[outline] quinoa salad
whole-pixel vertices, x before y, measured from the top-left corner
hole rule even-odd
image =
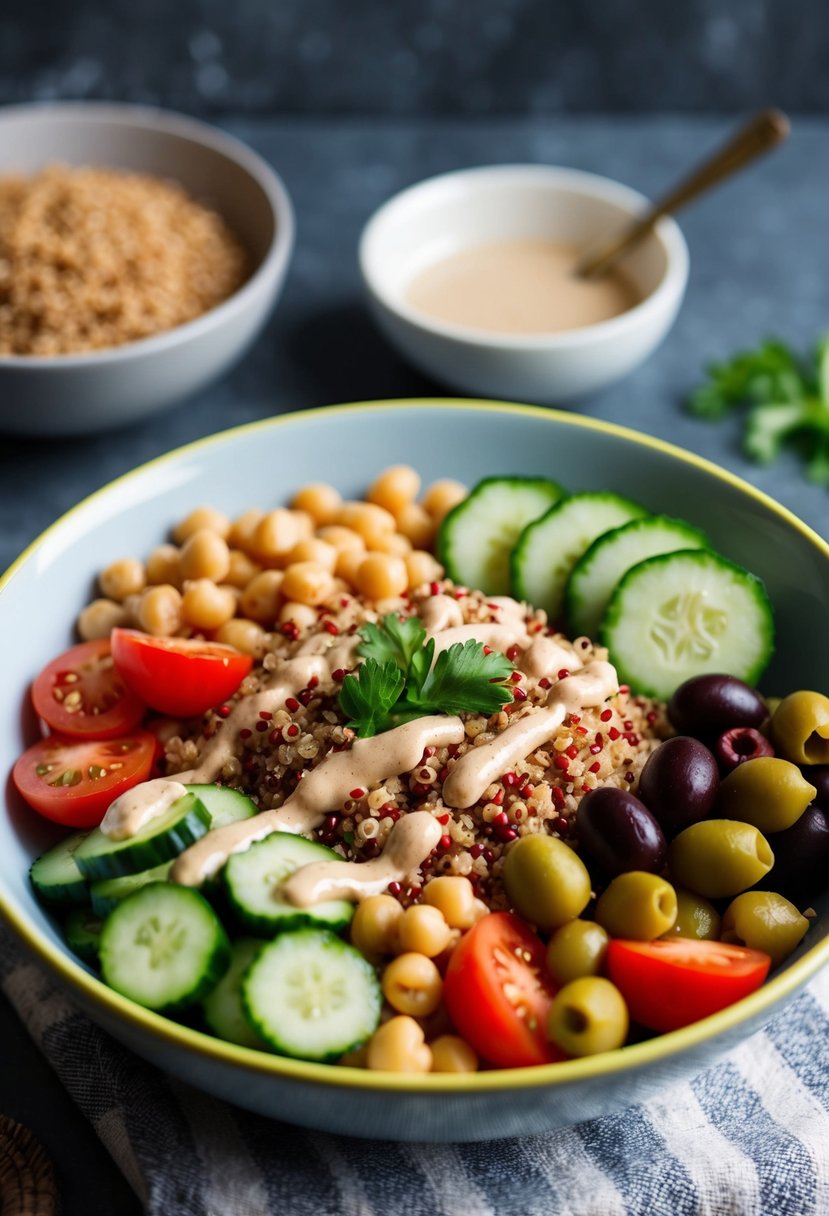
[[[219,1039],[299,1059],[395,1072],[463,1072],[551,1063],[617,1048],[708,1016],[755,990],[805,937],[829,842],[829,697],[806,689],[766,698],[755,687],[774,645],[773,610],[760,580],[715,552],[699,529],[605,490],[571,493],[549,478],[491,477],[470,488],[445,479],[422,490],[415,470],[397,465],[376,476],[363,501],[344,501],[329,484],[302,486],[287,504],[228,517],[215,507],[196,507],[147,557],[119,556],[100,572],[98,597],[78,615],[79,643],[45,667],[32,684],[32,705],[51,731],[19,757],[12,780],[30,808],[74,831],[33,863],[35,893],[60,921],[68,946],[112,987],[150,1010],[191,1020]]]

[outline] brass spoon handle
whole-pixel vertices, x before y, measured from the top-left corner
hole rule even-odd
[[[665,196],[654,204],[641,218],[605,243],[588,251],[577,264],[575,272],[578,277],[591,278],[603,273],[620,257],[644,238],[660,218],[677,210],[775,146],[786,138],[790,128],[788,119],[781,111],[772,108],[759,112],[728,141]]]

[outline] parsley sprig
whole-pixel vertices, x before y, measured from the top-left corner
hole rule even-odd
[[[486,652],[482,644],[473,640],[454,644],[440,653],[434,662],[435,643],[417,617],[401,618],[389,613],[378,623],[367,623],[360,630],[361,644],[357,652],[365,659],[356,672],[345,677],[339,699],[340,707],[348,719],[348,725],[362,737],[374,735],[416,718],[437,713],[456,714],[471,712],[491,715],[513,700],[511,686],[506,683],[514,667],[501,653]]]
[[[820,484],[829,484],[829,339],[829,334],[821,339],[811,361],[802,362],[782,341],[768,340],[755,350],[742,352],[729,361],[708,367],[708,380],[690,396],[689,405],[691,412],[708,419],[720,419],[735,407],[748,407],[744,437],[744,449],[751,458],[761,463],[770,463],[786,444],[795,447],[805,457],[808,479]]]

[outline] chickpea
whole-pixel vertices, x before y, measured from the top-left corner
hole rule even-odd
[[[476,914],[474,890],[469,879],[461,876],[452,876],[446,875],[431,879],[423,889],[423,899],[426,904],[434,907],[441,912],[447,925],[451,928],[465,930],[471,927],[479,918]]]
[[[293,562],[285,569],[281,593],[288,599],[312,606],[319,605],[332,594],[333,582],[331,574],[324,566],[312,561]]]
[[[440,973],[435,963],[421,953],[408,952],[397,956],[384,970],[381,982],[382,991],[389,1004],[400,1013],[416,1016],[426,1016],[435,1011],[440,1003],[443,985]]]
[[[289,564],[300,562],[311,561],[323,567],[333,574],[335,570],[338,554],[337,549],[332,545],[315,537],[302,539],[295,545],[288,555],[287,559]]]
[[[281,625],[292,621],[301,631],[316,625],[318,619],[316,611],[312,606],[296,601],[286,601],[279,610],[278,620]]]
[[[398,938],[400,952],[412,951],[430,958],[440,955],[449,943],[451,936],[451,930],[442,913],[437,907],[425,905],[413,905],[405,910],[398,926]]]
[[[243,590],[254,577],[261,572],[262,567],[241,549],[230,549],[229,554],[229,568],[224,580],[228,584]]]
[[[285,508],[276,508],[263,516],[256,528],[253,540],[253,555],[266,564],[282,564],[291,550],[303,537],[303,528],[297,514]]]
[[[209,506],[200,506],[191,511],[173,530],[173,538],[178,544],[182,544],[195,532],[206,529],[215,533],[226,540],[231,528],[230,520],[225,514]]]
[[[399,902],[391,896],[383,894],[369,897],[358,904],[350,928],[351,941],[358,950],[369,958],[395,953],[398,945],[397,933],[403,910]]]
[[[260,657],[264,651],[265,643],[265,632],[260,625],[250,620],[237,618],[228,621],[219,627],[215,635],[215,640],[254,657]]]
[[[394,555],[405,559],[412,551],[412,543],[402,533],[394,532],[383,537],[377,544],[374,551]]]
[[[125,624],[127,617],[124,607],[120,604],[108,599],[99,598],[93,601],[82,610],[78,617],[77,626],[79,635],[84,641],[108,638],[112,629]]]
[[[478,1071],[478,1057],[472,1047],[463,1039],[456,1035],[446,1034],[438,1037],[431,1044],[433,1058],[432,1065],[432,1072],[468,1073]]]
[[[209,579],[199,579],[186,582],[181,603],[182,619],[188,624],[199,630],[211,630],[219,628],[234,616],[236,609],[236,597],[232,588],[218,586]]]
[[[276,619],[282,597],[281,590],[284,577],[282,571],[268,570],[255,575],[243,590],[240,601],[240,610],[245,616],[262,625],[272,625]]]
[[[379,1027],[369,1041],[366,1061],[369,1069],[409,1073],[425,1073],[430,1071],[432,1064],[432,1051],[425,1043],[423,1030],[412,1017],[398,1016],[391,1019]]]
[[[426,550],[414,549],[404,557],[408,579],[408,589],[412,590],[424,584],[439,580],[443,577],[443,569],[439,562]]]
[[[179,586],[181,581],[180,572],[180,551],[175,545],[165,543],[152,550],[146,561],[146,580],[149,585],[155,585],[166,583]]]
[[[141,598],[137,611],[137,622],[144,631],[154,636],[172,636],[180,630],[182,623],[182,597],[177,588],[167,584],[162,584],[147,590]]]
[[[351,589],[357,589],[358,583],[358,570],[368,555],[363,551],[353,550],[339,553],[336,568],[336,575],[345,581]]]
[[[143,563],[134,558],[123,558],[112,563],[100,573],[98,581],[102,594],[108,599],[122,602],[127,596],[141,593],[146,585],[146,575]]]
[[[264,512],[258,508],[250,508],[232,522],[227,538],[228,545],[242,550],[250,556],[254,556],[256,530],[264,516]]]
[[[420,504],[413,502],[401,510],[397,517],[397,526],[399,531],[409,539],[414,547],[420,549],[427,549],[433,541],[436,529],[435,521]]]
[[[217,582],[223,581],[228,573],[230,565],[229,549],[224,539],[208,529],[201,529],[192,534],[184,543],[180,556],[180,572],[183,580],[207,578]]]
[[[333,546],[339,553],[355,551],[366,552],[366,545],[362,536],[351,528],[345,527],[337,524],[320,527],[317,532],[317,538]]]
[[[371,549],[386,536],[395,531],[395,519],[392,514],[375,503],[353,502],[344,502],[335,520],[338,525],[352,529],[362,537],[367,548]]]
[[[462,483],[448,479],[442,479],[431,484],[424,493],[421,502],[424,508],[432,518],[435,524],[439,524],[450,510],[468,496],[468,490]]]
[[[406,591],[408,584],[407,570],[403,559],[382,553],[370,553],[364,559],[357,570],[356,577],[358,590],[369,599],[378,600],[400,596]]]
[[[384,508],[395,517],[403,507],[415,500],[420,489],[420,476],[412,467],[404,465],[396,465],[388,468],[374,481],[366,496],[367,500]]]
[[[292,500],[291,505],[295,510],[301,510],[309,514],[318,526],[329,524],[333,522],[342,504],[341,496],[335,488],[325,483],[312,483],[299,490]]]

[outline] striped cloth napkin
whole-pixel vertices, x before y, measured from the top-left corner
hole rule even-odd
[[[372,1142],[307,1131],[246,1113],[196,1091],[136,1058],[92,1024],[0,930],[0,985],[47,1059],[134,1189],[150,1216],[336,1216],[513,1216],[827,1216],[829,1212],[829,968],[775,1020],[709,1071],[623,1113],[546,1134],[479,1144],[417,1145]]]

